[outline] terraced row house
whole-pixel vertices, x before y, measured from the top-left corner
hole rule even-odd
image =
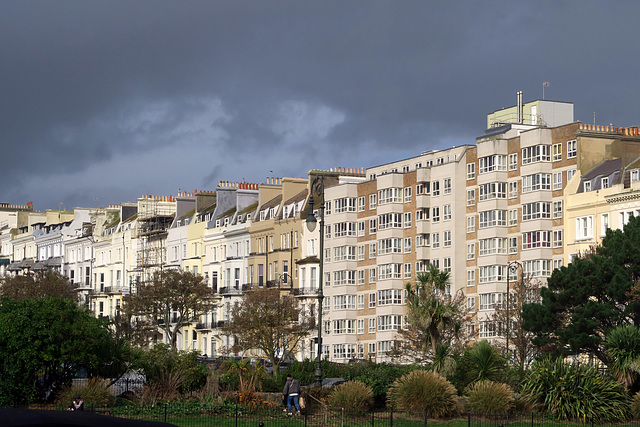
[[[425,151],[413,157],[363,169],[336,168],[329,170],[310,169],[308,178],[272,178],[261,184],[222,182],[212,191],[181,192],[176,196],[143,196],[136,201],[92,210],[34,212],[31,206],[0,206],[0,274],[22,274],[42,268],[57,268],[70,278],[96,315],[117,316],[124,297],[159,269],[182,269],[201,275],[214,292],[215,307],[181,332],[177,346],[211,356],[229,353],[234,341],[220,330],[230,318],[231,309],[244,293],[260,287],[275,287],[295,297],[301,309],[313,318],[318,318],[318,287],[323,284],[322,356],[336,362],[358,359],[389,361],[388,353],[406,324],[405,284],[432,264],[451,274],[447,293],[464,293],[468,315],[466,339],[502,339],[492,316],[496,305],[504,301],[508,284],[525,275],[543,283],[552,271],[599,244],[607,228],[621,228],[631,216],[640,215],[640,133],[637,128],[590,125],[574,121],[572,103],[540,100],[524,103],[519,92],[516,105],[487,115],[487,129],[473,142],[448,149]],[[298,359],[317,357],[316,329],[298,346]],[[309,231],[305,225],[313,195],[315,213],[323,216],[325,228]],[[321,195],[311,186],[319,179],[323,183]]]

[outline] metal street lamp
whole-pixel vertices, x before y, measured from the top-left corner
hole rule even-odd
[[[310,206],[309,213],[306,219],[307,229],[312,233],[316,228],[318,221],[314,213],[314,203],[313,194],[320,194],[321,200],[318,206],[319,226],[320,224],[319,235],[319,282],[317,298],[318,309],[317,354],[316,360],[315,381],[316,386],[322,386],[322,330],[323,324],[322,320],[324,295],[323,294],[323,289],[324,235],[324,176],[318,174],[312,182],[309,202]]]
[[[524,282],[524,273],[522,264],[518,261],[513,260],[508,264],[507,279],[506,306],[506,351],[507,363],[509,363],[510,357],[509,347],[510,327],[510,281],[511,273],[517,275],[518,266],[520,267],[521,273],[521,287]]]

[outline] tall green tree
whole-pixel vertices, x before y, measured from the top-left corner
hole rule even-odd
[[[596,248],[594,253],[587,256],[574,259],[568,266],[555,270],[547,282],[548,287],[541,288],[541,303],[523,304],[523,328],[535,334],[534,343],[544,351],[560,355],[587,353],[593,355],[606,364],[610,363],[610,357],[603,344],[606,337],[611,330],[621,325],[631,324],[636,326],[640,324],[640,301],[637,283],[640,277],[640,217],[631,218],[623,230],[608,230],[601,246]]]
[[[75,374],[81,369],[86,370],[90,376],[99,376],[110,377],[122,375],[128,368],[128,348],[112,336],[105,320],[95,318],[90,312],[78,307],[74,300],[57,298],[16,301],[3,297],[0,303],[0,404],[7,405],[36,401],[70,383]]]
[[[266,288],[248,292],[244,294],[241,301],[235,304],[232,309],[230,322],[224,327],[227,334],[235,337],[234,349],[241,352],[253,349],[260,349],[272,363],[274,373],[278,375],[280,363],[289,358],[297,348],[301,340],[307,336],[312,326],[312,320],[302,312],[293,298],[287,294],[282,294],[279,288]]]
[[[200,314],[211,310],[213,306],[213,290],[206,285],[202,276],[179,270],[168,270],[166,271],[156,271],[150,281],[137,285],[137,292],[124,297],[123,308],[126,315],[141,316],[152,326],[162,330],[173,349],[177,348],[177,335],[182,328],[198,320]],[[142,321],[137,327],[148,327]]]
[[[411,358],[418,361],[425,360],[435,361],[445,348],[447,353],[451,353],[451,345],[458,344],[458,339],[464,323],[464,315],[463,296],[461,292],[456,293],[453,297],[445,292],[449,281],[449,273],[441,271],[431,264],[428,271],[417,275],[415,283],[406,283],[407,303],[407,316],[409,327],[402,331],[403,338],[402,351],[406,354],[411,353]],[[439,353],[438,348],[443,344],[448,344]]]

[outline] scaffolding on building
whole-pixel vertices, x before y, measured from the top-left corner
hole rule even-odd
[[[171,196],[155,196],[147,195],[138,199],[138,220],[136,266],[136,271],[140,274],[136,276],[136,281],[148,281],[156,270],[161,270],[166,263],[167,255],[166,240],[169,228],[174,220],[176,213],[176,200]]]

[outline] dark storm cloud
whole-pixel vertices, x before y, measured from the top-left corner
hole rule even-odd
[[[21,203],[33,199],[38,209],[64,206],[118,203],[146,193],[175,193],[176,189],[215,185],[217,180],[262,182],[266,176],[303,176],[309,168],[368,166],[414,155],[426,149],[469,143],[483,131],[486,113],[515,104],[515,92],[523,89],[526,101],[542,97],[542,81],[551,81],[546,98],[576,103],[576,119],[591,123],[595,111],[598,124],[635,125],[638,121],[637,76],[638,5],[622,2],[556,2],[314,1],[82,1],[34,2],[0,2],[0,139],[3,151],[0,162],[5,184],[0,191],[0,201]]]

